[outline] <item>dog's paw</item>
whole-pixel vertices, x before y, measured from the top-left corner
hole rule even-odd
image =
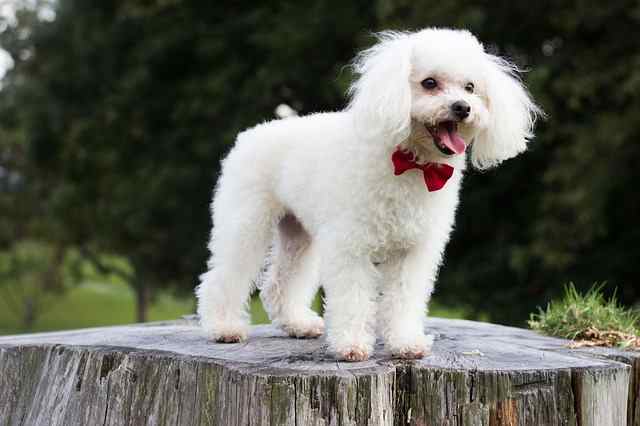
[[[218,343],[238,343],[246,340],[247,336],[247,332],[243,330],[239,330],[231,330],[223,332],[208,333],[210,339]]]
[[[316,338],[320,336],[324,333],[324,320],[319,316],[315,315],[296,321],[291,321],[281,325],[282,329],[291,337],[304,339],[305,338]]]
[[[238,343],[246,339],[246,338],[241,335],[237,334],[234,334],[230,335],[223,335],[219,336],[214,340],[218,343]]]
[[[433,335],[420,335],[409,341],[402,342],[398,341],[386,344],[394,358],[405,359],[420,359],[430,354],[433,342]]]
[[[356,362],[367,360],[373,351],[373,346],[375,342],[375,335],[371,334],[353,331],[345,332],[343,329],[342,332],[335,334],[335,327],[332,334],[332,327],[328,328],[327,340],[329,344],[329,351],[333,353],[339,361]]]
[[[209,339],[217,343],[237,343],[247,339],[248,327],[246,324],[238,322],[233,324],[207,323],[202,323],[201,326]]]
[[[408,349],[405,351],[397,353],[392,353],[393,358],[411,360],[417,359],[421,359],[426,356],[430,354],[430,351],[426,351],[422,349],[416,349]]]
[[[334,349],[334,353],[335,353],[338,360],[350,362],[357,362],[364,361],[368,359],[372,350],[370,346],[362,344],[348,344]]]
[[[353,348],[346,351],[337,353],[339,359],[344,361],[351,362],[357,362],[366,361],[369,357],[369,352],[363,349],[359,348]]]

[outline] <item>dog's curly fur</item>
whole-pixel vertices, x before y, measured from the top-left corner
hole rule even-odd
[[[388,350],[397,357],[418,358],[429,352],[432,338],[424,333],[425,311],[453,224],[460,186],[466,162],[464,151],[456,155],[438,148],[430,129],[450,119],[470,151],[470,164],[479,169],[489,168],[525,150],[539,111],[516,75],[516,68],[506,61],[488,53],[470,32],[446,29],[426,29],[419,32],[385,32],[378,35],[379,43],[359,54],[352,67],[359,77],[350,88],[351,103],[344,111],[316,114],[268,122],[242,132],[224,162],[212,205],[213,230],[209,247],[212,254],[197,293],[202,327],[211,338],[223,342],[236,342],[246,338],[248,329],[246,301],[271,246],[269,269],[260,295],[272,321],[293,337],[317,337],[323,333],[326,320],[328,346],[341,359],[353,361],[366,359],[372,351],[377,330]],[[411,151],[419,162],[439,162],[454,166],[454,174],[441,190],[428,193],[420,171],[413,170],[395,177],[390,156],[398,148]],[[308,307],[320,283],[325,290],[325,321]],[[462,100],[471,109],[467,118],[455,117],[451,105]],[[426,78],[432,78],[438,83],[436,88],[424,88]]]

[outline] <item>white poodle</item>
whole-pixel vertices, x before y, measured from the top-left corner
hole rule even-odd
[[[317,337],[323,333],[326,320],[328,346],[341,360],[363,361],[371,354],[377,331],[394,357],[419,358],[428,353],[433,339],[424,332],[425,311],[452,227],[466,161],[465,152],[469,147],[471,164],[480,169],[491,167],[525,150],[539,111],[516,75],[516,66],[485,52],[482,45],[470,32],[446,29],[426,29],[416,33],[386,32],[379,34],[379,43],[357,56],[353,67],[359,77],[350,88],[351,102],[346,110],[271,121],[240,133],[234,147],[224,161],[212,205],[213,230],[209,247],[212,255],[197,291],[202,328],[217,342],[237,342],[246,338],[248,329],[247,299],[267,255],[269,268],[260,294],[272,321],[293,337]],[[310,303],[320,283],[326,294],[324,320],[310,309]]]

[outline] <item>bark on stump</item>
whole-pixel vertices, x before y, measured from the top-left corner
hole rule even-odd
[[[324,340],[297,340],[288,338],[270,326],[254,326],[247,342],[227,345],[210,343],[192,321],[182,321],[19,336],[0,337],[0,425],[298,425],[394,425],[467,426],[530,425],[619,426],[640,424],[638,397],[640,358],[638,353],[613,350],[568,350],[564,340],[544,337],[526,330],[476,322],[431,318],[427,326],[436,338],[432,355],[420,361],[404,362],[394,361],[378,347],[373,359],[360,363],[337,363],[327,352]]]

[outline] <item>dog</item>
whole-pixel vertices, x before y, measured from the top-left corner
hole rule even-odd
[[[430,352],[433,338],[425,333],[424,322],[428,303],[452,228],[468,151],[470,164],[477,169],[488,169],[526,150],[536,119],[542,113],[518,77],[518,69],[509,62],[486,52],[482,45],[469,31],[430,28],[417,32],[384,32],[377,34],[377,43],[357,56],[352,65],[356,78],[349,90],[349,104],[344,110],[270,121],[239,133],[234,147],[224,159],[212,203],[213,229],[209,245],[211,256],[196,293],[201,326],[209,337],[218,342],[237,343],[247,337],[249,320],[246,303],[268,255],[268,266],[261,288],[261,298],[272,322],[294,338],[316,338],[325,332],[329,348],[340,361],[364,361],[371,355],[377,334],[394,358],[419,359]],[[309,307],[320,283],[325,290],[324,320]]]

